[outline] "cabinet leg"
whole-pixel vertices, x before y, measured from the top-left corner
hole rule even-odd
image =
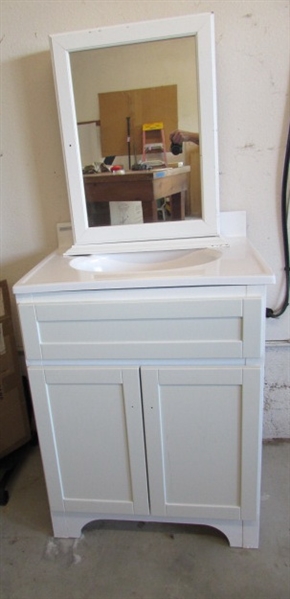
[[[259,547],[259,521],[243,521],[243,547],[246,548],[252,548],[254,549]]]

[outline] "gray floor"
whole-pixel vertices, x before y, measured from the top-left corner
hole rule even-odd
[[[290,570],[289,566],[290,550],[289,530],[290,514],[290,482],[289,478],[290,444],[281,442],[264,445],[263,457],[262,498],[260,549],[256,550],[232,549],[221,534],[199,527],[143,524],[107,523],[90,525],[79,540],[55,540],[52,536],[47,500],[38,448],[31,449],[21,467],[8,485],[10,496],[8,504],[1,508],[1,572],[0,599],[290,599]]]

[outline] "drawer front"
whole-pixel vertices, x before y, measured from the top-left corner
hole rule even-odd
[[[230,358],[234,359],[260,357],[262,349],[262,333],[261,298],[250,298],[167,300],[159,300],[77,303],[64,302],[20,305],[19,310],[27,360],[92,360],[217,359]]]

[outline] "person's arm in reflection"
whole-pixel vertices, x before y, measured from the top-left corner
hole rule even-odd
[[[199,133],[190,132],[177,129],[170,134],[170,140],[172,144],[181,144],[184,142],[191,142],[197,144],[195,145],[199,145]]]

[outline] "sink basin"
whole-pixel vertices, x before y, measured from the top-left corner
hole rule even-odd
[[[199,266],[217,259],[221,256],[221,251],[209,248],[201,249],[156,251],[152,252],[148,251],[144,252],[113,254],[81,256],[74,258],[70,261],[70,266],[76,270],[99,273],[116,273],[120,274],[125,273],[134,273],[170,270],[174,269],[187,268]]]

